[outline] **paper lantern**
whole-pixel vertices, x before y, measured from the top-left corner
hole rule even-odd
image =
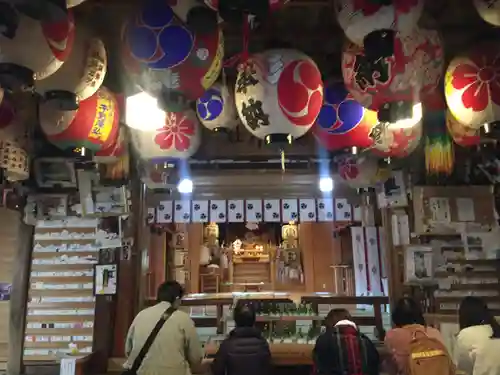
[[[445,78],[445,92],[447,105],[454,117],[463,124],[476,130],[485,124],[500,120],[500,48],[494,44],[478,46],[463,55],[454,58],[448,66]]]
[[[4,178],[11,182],[25,180],[29,178],[30,174],[30,161],[28,151],[29,142],[31,134],[28,131],[27,124],[31,122],[27,117],[30,111],[21,106],[16,109],[12,100],[11,100],[4,95],[4,91],[0,89],[0,167],[4,173]]]
[[[390,31],[394,31],[402,35],[406,35],[410,34],[417,23],[422,13],[423,5],[423,0],[403,0],[384,2],[385,1],[362,0],[336,0],[336,12],[338,21],[345,33],[348,39],[359,46],[363,46],[367,37],[379,33]]]
[[[496,0],[473,0],[473,3],[481,18],[485,21],[495,26],[500,26],[500,1]]]
[[[67,7],[70,8],[77,6],[81,4],[85,1],[87,0],[67,0]]]
[[[202,97],[198,99],[196,103],[197,113],[201,123],[204,126],[208,129],[213,131],[230,130],[235,128],[238,124],[238,117],[235,106],[233,92],[229,90],[226,85],[216,84],[209,89],[208,89]]]
[[[365,54],[363,48],[351,43],[345,45],[342,56],[342,70],[344,82],[348,90],[359,103],[367,108],[378,111],[387,103],[419,103],[423,61],[422,56],[427,47],[427,41],[416,30],[414,33],[406,36],[397,35],[395,39],[395,52],[393,56],[379,59],[376,63],[370,63]]]
[[[320,71],[312,59],[300,52],[288,49],[273,49],[251,57],[251,61],[247,67],[239,72],[235,87],[235,101],[237,110],[242,123],[252,135],[267,142],[291,140],[303,136],[313,125],[320,112],[323,100],[323,84]]]
[[[36,83],[37,92],[44,95],[46,101],[51,101],[53,105],[62,109],[71,110],[77,108],[76,102],[89,98],[96,93],[103,83],[107,69],[107,55],[105,47],[103,43],[100,39],[92,37],[91,33],[83,26],[77,25],[74,47],[65,64],[61,68],[57,73]]]
[[[313,128],[313,133],[319,144],[328,150],[336,150],[355,146],[364,148],[371,146],[372,142],[370,135],[371,130],[378,122],[377,113],[366,109],[354,99],[352,95],[347,91],[342,83],[333,83],[325,87],[324,94],[324,102],[319,115]]]
[[[201,143],[201,127],[195,112],[191,110],[180,112],[165,112],[165,122],[162,128],[151,130],[142,130],[130,129],[132,143],[142,159],[154,161],[162,161],[174,159],[188,159],[197,151]]]
[[[14,10],[9,4],[2,2],[0,6],[0,11],[5,29],[0,33],[0,69],[3,73],[0,77],[0,84],[11,89],[16,89],[23,85],[32,86],[34,80],[41,80],[55,73],[67,59],[73,47],[74,33],[73,16],[71,12],[57,22],[40,22]]]
[[[146,1],[132,19],[126,24],[122,34],[123,52],[123,60],[127,71],[132,80],[144,91],[161,101],[162,107],[178,110],[187,107],[187,102],[198,99],[210,87],[215,83],[221,70],[224,50],[223,35],[219,29],[207,34],[193,34],[175,14],[166,1]]]
[[[121,157],[127,152],[127,143],[126,132],[124,127],[120,127],[118,131],[118,135],[115,140],[111,145],[96,152],[94,156],[94,161],[101,163],[112,163],[116,161]]]
[[[390,174],[388,169],[380,167],[378,160],[372,157],[362,156],[347,156],[340,159],[338,163],[338,173],[341,179],[353,188],[366,188],[375,186],[376,184],[384,182],[388,178]]]
[[[395,157],[400,158],[405,157],[412,153],[418,146],[422,137],[422,123],[420,122],[412,127],[401,127],[396,124],[379,124],[373,128],[370,134],[373,140],[373,145],[372,152],[378,156],[383,157]]]
[[[95,152],[109,147],[114,144],[118,135],[119,123],[119,111],[118,104],[114,95],[106,87],[101,87],[94,95],[87,99],[82,101],[78,109],[74,111],[64,111],[56,109],[52,106],[44,103],[40,105],[40,121],[41,127],[47,138],[51,143],[64,150],[68,150],[78,148],[86,148]]]
[[[450,111],[448,109],[446,116],[446,123],[448,131],[452,138],[455,143],[460,146],[465,147],[469,147],[479,145],[481,141],[480,133],[479,130],[473,129],[467,126],[462,124],[456,120]]]
[[[419,84],[421,85],[421,101],[425,102],[426,98],[433,95],[438,88],[444,71],[444,51],[442,38],[438,32],[434,30],[419,29],[419,32],[414,34],[418,37],[419,36],[423,38],[422,42],[418,44],[422,47],[417,49],[415,59],[417,60],[421,59],[421,80]]]

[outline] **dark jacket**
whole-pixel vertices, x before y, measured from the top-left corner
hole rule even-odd
[[[348,325],[342,325],[327,329],[323,334],[318,337],[313,352],[316,375],[379,375],[379,355],[377,350],[371,340],[353,327]]]
[[[271,355],[268,343],[262,336],[258,329],[251,327],[239,327],[230,332],[229,337],[224,340],[220,346],[212,365],[212,375],[270,375],[271,359]]]

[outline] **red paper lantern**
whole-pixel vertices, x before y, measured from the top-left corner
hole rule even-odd
[[[374,154],[381,157],[394,157],[401,158],[406,157],[414,151],[418,146],[422,137],[422,123],[419,123],[410,127],[403,128],[396,125],[388,124],[389,125],[380,124],[372,130],[372,133],[374,141],[373,148],[371,149]]]
[[[95,152],[109,147],[114,144],[118,135],[119,123],[119,108],[114,94],[104,87],[101,87],[94,95],[80,103],[79,109],[72,111],[63,111],[54,109],[51,105],[43,104],[40,107],[40,124],[48,140],[55,145],[63,150],[79,148],[87,148]]]

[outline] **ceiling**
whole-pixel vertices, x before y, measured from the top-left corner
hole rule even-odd
[[[342,31],[335,19],[333,4],[333,0],[290,0],[286,7],[270,16],[258,29],[252,32],[249,46],[250,52],[260,51],[278,42],[283,42],[310,55],[319,66],[325,77],[340,77],[340,54],[345,39]],[[445,42],[447,59],[477,43],[500,36],[500,29],[496,29],[482,20],[475,10],[471,0],[426,0],[425,9],[419,25],[423,27],[440,30]],[[96,33],[102,36],[108,48],[110,63],[106,85],[114,91],[122,91],[125,77],[120,65],[120,30],[124,19],[140,4],[140,0],[88,0],[76,8],[77,18],[90,25]],[[226,57],[242,52],[241,28],[230,25],[224,25]]]

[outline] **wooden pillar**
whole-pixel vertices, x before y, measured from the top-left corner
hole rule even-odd
[[[301,249],[302,256],[305,287],[305,292],[314,292],[315,287],[314,282],[314,243],[313,238],[312,227],[313,223],[300,223],[299,226],[299,245]]]
[[[383,242],[381,245],[385,247],[386,251],[386,257],[382,260],[385,264],[388,282],[388,289],[387,293],[389,298],[389,303],[393,306],[402,293],[401,288],[401,283],[399,277],[400,273],[399,269],[399,257],[398,250],[394,245],[392,241],[392,218],[391,220],[392,213],[390,209],[386,208],[381,210],[383,238]]]
[[[147,290],[149,281],[149,259],[150,229],[147,225],[147,209],[146,205],[147,199],[147,186],[141,181],[138,188],[138,199],[136,203],[134,212],[137,212],[137,216],[134,216],[136,228],[136,234],[135,238],[136,244],[136,252],[137,256],[135,260],[136,264],[136,272],[137,277],[136,282],[136,292],[135,315],[145,307],[146,305]]]
[[[189,285],[188,293],[198,293],[200,288],[200,278],[199,274],[200,262],[200,257],[201,247],[203,244],[203,223],[193,223],[191,224],[187,224],[187,232],[188,250],[189,270],[190,274]]]
[[[28,290],[29,284],[34,227],[24,224],[19,214],[16,215],[19,224],[17,234],[17,250],[13,267],[13,274],[12,287],[10,301],[9,343],[7,370],[8,375],[19,375],[24,372],[23,365],[24,334],[27,309]]]

